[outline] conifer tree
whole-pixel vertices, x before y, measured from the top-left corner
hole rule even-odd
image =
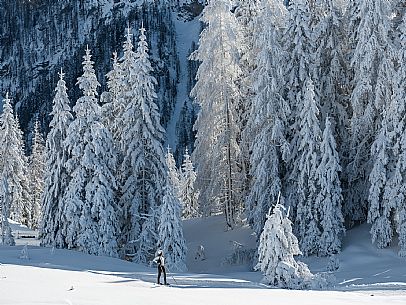
[[[296,190],[295,196],[296,204],[296,210],[295,227],[302,251],[306,255],[313,253],[317,253],[318,247],[318,241],[321,233],[317,225],[320,221],[319,214],[315,205],[315,200],[318,193],[317,184],[317,167],[320,161],[320,149],[321,133],[319,119],[319,111],[316,104],[314,90],[314,86],[311,78],[308,78],[303,86],[301,110],[299,116],[299,128],[297,134],[297,150],[296,157],[293,161],[293,171],[291,172],[290,181]]]
[[[91,59],[90,51],[87,47],[83,65],[83,75],[78,78],[78,84],[83,94],[74,107],[75,119],[69,126],[65,143],[70,154],[70,158],[67,162],[67,168],[71,177],[65,197],[65,217],[64,221],[68,223],[66,229],[66,241],[69,248],[77,248],[81,251],[91,254],[113,256],[117,256],[117,238],[119,231],[117,208],[115,200],[116,181],[113,174],[116,166],[116,156],[112,136],[103,124],[100,107],[97,100],[97,89],[100,85],[97,80]]]
[[[285,209],[282,205],[278,203],[274,207],[271,215],[267,215],[267,219],[260,237],[260,241],[258,249],[258,263],[255,267],[256,270],[260,270],[264,275],[263,281],[270,285],[274,285],[283,288],[287,288],[296,289],[304,286],[305,282],[309,280],[312,276],[308,268],[304,263],[295,261],[294,256],[302,254],[299,248],[298,241],[292,231],[292,224],[288,218],[284,213]]]
[[[50,124],[50,130],[47,136],[46,143],[46,154],[45,177],[44,194],[42,198],[42,219],[40,232],[41,240],[41,244],[45,246],[54,246],[58,248],[66,248],[65,236],[66,232],[62,231],[65,224],[62,223],[64,210],[63,200],[67,186],[70,178],[66,168],[66,163],[69,157],[68,149],[64,144],[67,134],[67,130],[73,118],[69,104],[70,104],[64,79],[64,72],[59,73],[59,80],[55,89],[56,93],[53,102],[53,108],[50,114],[52,117]]]
[[[42,198],[44,190],[45,166],[45,152],[44,141],[39,128],[38,120],[36,120],[34,127],[34,135],[33,140],[32,153],[30,157],[29,167],[30,191],[32,200],[31,205],[31,227],[34,229],[38,229],[42,218]]]
[[[30,197],[28,191],[27,168],[27,159],[24,153],[24,148],[22,132],[19,127],[18,119],[14,116],[13,111],[8,93],[7,94],[4,100],[3,111],[0,117],[0,169],[5,177],[7,177],[8,188],[10,195],[10,207],[9,214],[11,219],[29,226],[30,214]]]
[[[258,236],[259,236],[265,222],[267,213],[271,205],[276,199],[282,187],[281,161],[286,161],[289,154],[289,144],[286,138],[287,134],[287,127],[290,110],[289,106],[283,96],[284,75],[280,66],[283,56],[283,50],[280,43],[281,35],[285,25],[287,12],[283,5],[280,1],[270,1],[266,0],[259,3],[261,9],[256,19],[258,28],[256,36],[256,47],[259,51],[256,67],[253,74],[254,80],[252,90],[255,95],[253,99],[246,129],[244,130],[245,136],[251,138],[250,176],[254,177],[251,182],[250,189],[247,198],[246,208],[248,212],[248,219]]]
[[[122,95],[124,78],[123,80],[123,74],[117,53],[118,52],[113,52],[113,67],[111,71],[106,74],[107,80],[108,92],[104,94],[104,98],[105,102],[102,107],[103,115],[104,119],[105,119],[104,123],[109,130],[113,136],[116,146],[120,148],[121,130],[121,125],[122,115],[124,108],[124,103]],[[125,47],[127,43],[126,41]]]
[[[2,235],[1,240],[2,245],[14,246],[15,244],[14,238],[12,234],[8,219],[10,215],[9,216],[10,200],[10,196],[8,184],[6,171],[3,171],[1,178],[2,180],[2,185],[0,191],[0,198],[1,202],[0,209],[0,219],[1,227],[0,227]]]
[[[181,202],[183,205],[182,217],[185,219],[194,218],[200,216],[199,205],[199,192],[195,189],[196,173],[187,148],[185,151],[181,174],[180,185],[180,194]]]
[[[241,70],[239,66],[239,46],[240,36],[236,19],[231,10],[230,2],[225,0],[210,1],[205,8],[201,19],[207,26],[200,35],[199,48],[191,55],[192,59],[201,61],[197,74],[197,81],[191,93],[201,108],[195,126],[197,133],[194,154],[197,166],[198,177],[197,177],[202,205],[202,211],[205,216],[213,213],[224,212],[227,227],[231,229],[239,222],[242,211],[242,183],[240,149],[238,141],[240,134],[238,123],[238,87],[236,82],[241,74]]]
[[[166,263],[170,271],[186,271],[186,267],[185,263],[186,257],[186,244],[183,233],[181,218],[181,203],[175,193],[175,187],[171,178],[170,170],[168,170],[168,175],[164,189],[164,194],[162,200],[162,204],[160,208],[159,216],[158,237],[159,235],[158,246],[165,253]],[[169,151],[166,156],[167,164],[171,162],[172,156]]]
[[[123,148],[123,161],[120,168],[121,186],[121,194],[120,205],[124,211],[123,240],[128,250],[135,254],[134,261],[144,263],[148,262],[154,254],[157,241],[157,215],[158,203],[161,202],[165,172],[165,162],[162,144],[164,139],[164,130],[160,124],[160,117],[156,101],[157,97],[154,88],[158,81],[152,76],[153,70],[150,63],[144,27],[141,26],[138,46],[134,61],[123,61],[123,71],[127,71],[130,75],[125,74],[128,84],[127,89],[123,94],[128,100],[123,116],[122,142]],[[126,62],[131,66],[126,66]]]
[[[406,206],[405,202],[406,194],[406,189],[404,186],[406,182],[406,123],[404,119],[406,114],[406,110],[404,102],[406,98],[406,15],[403,15],[402,23],[400,27],[401,31],[400,40],[400,47],[397,51],[397,59],[400,64],[397,72],[394,76],[394,85],[393,108],[397,110],[390,114],[394,117],[393,127],[394,126],[397,134],[397,138],[394,147],[394,155],[397,156],[396,168],[388,186],[392,190],[391,195],[392,198],[395,202],[397,219],[396,226],[396,230],[398,234],[399,244],[400,250],[399,255],[406,258]]]
[[[344,233],[344,220],[342,214],[342,191],[340,183],[339,174],[341,170],[340,162],[336,148],[336,143],[333,134],[330,120],[327,116],[320,149],[321,159],[317,169],[318,182],[320,190],[316,198],[315,204],[320,217],[320,221],[318,225],[321,229],[321,235],[318,244],[318,254],[325,256],[334,254],[339,252],[341,248],[341,239]]]
[[[168,148],[165,160],[166,160],[166,165],[168,169],[168,173],[171,185],[173,186],[173,191],[175,196],[180,199],[180,192],[181,174],[180,170],[177,169],[175,160],[172,153],[170,151],[169,146]],[[183,204],[183,202],[180,203]]]
[[[391,94],[391,78],[394,73],[392,66],[393,49],[390,37],[390,3],[385,1],[361,0],[360,5],[360,19],[357,33],[358,37],[351,64],[354,70],[353,89],[351,96],[351,105],[352,109],[349,163],[346,169],[346,174],[348,182],[348,190],[346,194],[344,209],[344,215],[352,224],[365,221],[367,217],[368,203],[368,191],[370,187],[368,179],[372,168],[371,148],[375,136],[383,119],[381,113],[388,104]]]

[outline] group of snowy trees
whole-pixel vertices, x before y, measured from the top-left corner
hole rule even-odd
[[[6,244],[14,244],[9,225],[8,218],[34,229],[38,229],[42,214],[41,201],[41,197],[43,190],[44,164],[44,145],[42,136],[39,129],[38,121],[35,122],[32,144],[32,152],[28,159],[24,151],[23,136],[20,128],[18,119],[14,113],[8,92],[4,100],[2,115],[0,115],[0,175],[1,179],[0,198],[2,203],[0,207],[2,236],[4,240],[1,241]]]
[[[229,228],[237,225],[244,209],[249,222],[259,237],[264,227],[270,209],[277,201],[280,192],[290,208],[293,230],[303,255],[331,255],[340,251],[345,228],[368,221],[371,225],[372,241],[379,247],[386,247],[398,236],[401,256],[406,255],[405,142],[406,131],[404,99],[406,95],[405,72],[405,41],[406,10],[400,1],[348,0],[291,0],[286,2],[277,0],[242,1],[212,0],[204,9],[201,19],[205,26],[200,38],[198,49],[190,57],[200,62],[196,83],[191,93],[200,108],[195,126],[197,131],[196,146],[193,155],[197,168],[202,214],[207,215],[223,211]]]
[[[98,95],[99,83],[96,76],[90,51],[87,47],[83,63],[83,73],[78,79],[77,84],[82,91],[82,96],[77,100],[72,112],[63,73],[61,71],[53,104],[51,128],[46,141],[46,163],[41,230],[42,244],[62,248],[72,248],[91,254],[118,257],[126,256],[139,263],[148,263],[159,247],[166,254],[168,267],[172,270],[185,270],[186,249],[181,220],[183,209],[188,217],[197,217],[197,195],[193,187],[195,175],[187,150],[185,156],[185,163],[181,181],[174,181],[174,174],[178,174],[169,150],[165,157],[163,147],[165,132],[161,125],[154,86],[157,84],[149,58],[145,30],[142,25],[136,51],[132,42],[133,35],[128,27],[122,58],[113,53],[113,68],[107,75],[108,91]]]

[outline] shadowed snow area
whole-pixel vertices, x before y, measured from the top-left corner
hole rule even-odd
[[[337,279],[335,287],[322,291],[307,291],[285,290],[271,288],[261,283],[261,273],[252,272],[250,265],[228,265],[224,258],[232,254],[236,245],[244,249],[255,248],[255,237],[247,226],[226,232],[222,215],[204,219],[195,219],[184,222],[184,230],[189,250],[187,260],[189,271],[185,273],[168,273],[169,287],[155,285],[156,277],[156,269],[113,258],[92,256],[74,251],[46,248],[30,245],[39,242],[29,238],[16,239],[18,246],[12,247],[0,246],[0,304],[78,304],[82,305],[167,304],[187,305],[212,304],[244,305],[249,304],[296,304],[296,303],[313,305],[324,304],[406,304],[406,275],[405,260],[397,256],[397,248],[378,250],[370,243],[369,226],[363,225],[348,232],[345,238],[343,252],[337,256],[340,262],[339,270],[333,272]],[[328,263],[328,258],[309,257],[304,260],[313,272],[324,272]],[[13,222],[14,235],[18,229],[22,235],[28,236],[31,231]],[[196,250],[201,244],[205,250],[205,260],[195,259]],[[28,259],[21,258],[21,252],[28,240]]]

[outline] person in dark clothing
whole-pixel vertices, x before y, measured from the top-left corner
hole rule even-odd
[[[158,265],[157,264],[158,269],[157,284],[161,284],[160,281],[161,274],[163,273],[164,279],[164,285],[168,285],[167,282],[166,278],[165,259],[161,250],[159,250],[157,254],[157,257],[154,258],[153,262],[157,263]]]

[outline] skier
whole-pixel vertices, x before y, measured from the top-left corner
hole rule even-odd
[[[168,285],[166,278],[165,260],[162,250],[158,250],[157,254],[158,256],[153,259],[153,263],[154,262],[158,264],[158,269],[157,284],[161,285],[160,280],[161,275],[163,272],[164,278],[164,285]]]

